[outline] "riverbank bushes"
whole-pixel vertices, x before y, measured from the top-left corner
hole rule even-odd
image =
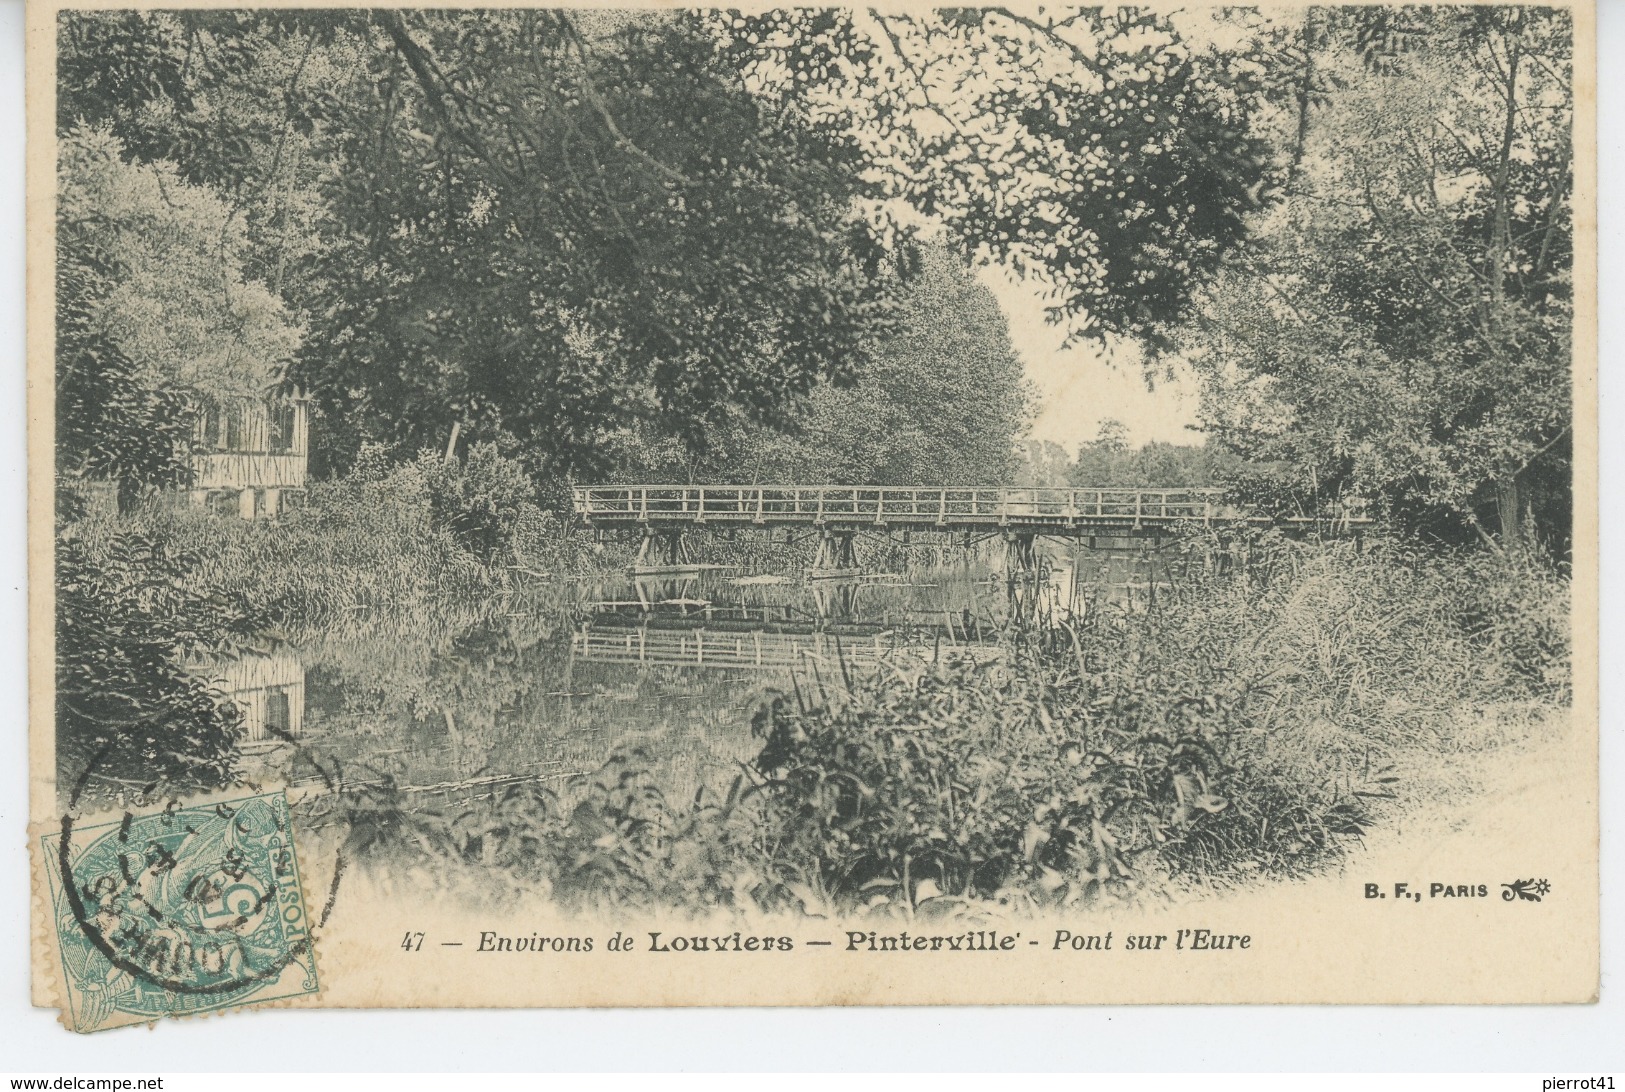
[[[228,785],[238,773],[240,712],[195,670],[197,663],[275,642],[278,628],[341,630],[360,618],[442,616],[452,608],[466,615],[539,588],[544,597],[553,589],[537,577],[592,564],[584,543],[534,502],[535,488],[516,463],[479,444],[455,464],[427,454],[412,462],[393,465],[369,451],[343,480],[311,484],[306,503],[271,521],[250,522],[178,504],[173,496],[156,498],[125,516],[68,488],[58,494],[56,560],[58,765],[63,792],[73,792],[89,769],[85,792],[104,792],[156,783],[180,793]]]
[[[1383,547],[1361,555],[1349,545],[1307,547],[1277,540],[1260,544],[1261,561],[1245,579],[1203,580],[1171,589],[1151,611],[1094,610],[1014,644],[998,665],[951,665],[911,679],[884,673],[825,700],[826,687],[804,703],[777,702],[760,715],[765,743],[755,769],[767,781],[761,810],[776,871],[813,884],[834,906],[888,902],[915,909],[929,897],[1061,905],[1134,896],[1146,886],[1229,884],[1257,875],[1295,875],[1325,864],[1395,809],[1435,806],[1464,788],[1448,757],[1470,747],[1479,711],[1538,700],[1566,702],[1566,585],[1531,563],[1475,556],[1429,557]]]
[[[202,591],[191,583],[198,558],[148,535],[129,531],[94,540],[59,532],[55,552],[55,661],[58,789],[64,803],[93,801],[162,784],[175,793],[208,790],[230,782],[236,768],[241,713],[183,665],[188,659],[236,653],[263,623],[241,600]]]
[[[667,798],[639,754],[624,754],[556,796],[539,783],[513,785],[452,815],[371,798],[358,804],[355,854],[382,862],[433,845],[440,875],[466,870],[486,892],[506,875],[516,896],[543,884],[564,907],[733,908],[851,914],[998,913],[1149,897],[1177,887],[1200,890],[1308,872],[1332,862],[1370,828],[1406,811],[1439,806],[1473,788],[1460,757],[1490,745],[1476,726],[1488,718],[1504,725],[1503,742],[1560,711],[1567,700],[1567,581],[1538,563],[1479,555],[1425,555],[1382,544],[1371,550],[1264,542],[1246,578],[1200,579],[1168,591],[1150,611],[1097,607],[1045,631],[1013,634],[996,662],[950,657],[916,668],[894,665],[864,676],[811,673],[763,703],[753,719],[761,750],[740,776],[684,802]]]
[[[284,625],[326,625],[362,612],[415,612],[431,605],[490,601],[548,577],[565,577],[595,570],[599,561],[590,544],[556,514],[538,507],[535,488],[518,463],[487,445],[476,445],[462,461],[447,461],[428,451],[409,463],[392,463],[376,449],[366,449],[345,478],[311,483],[303,500],[272,521],[243,521],[169,503],[153,504],[130,518],[93,517],[83,522],[82,535],[107,538],[129,528],[188,552],[196,561],[187,579],[193,586],[242,597],[257,611]]]

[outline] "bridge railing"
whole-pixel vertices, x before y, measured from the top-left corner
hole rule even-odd
[[[864,637],[835,637],[825,634],[787,635],[764,631],[717,633],[703,630],[669,631],[646,629],[596,629],[588,627],[572,633],[572,652],[580,658],[606,662],[734,668],[797,668],[814,662],[837,668],[842,659],[848,664],[871,664],[903,647],[894,634],[885,633]]]
[[[575,514],[587,520],[654,523],[723,521],[776,522],[868,521],[878,523],[984,523],[1084,519],[1170,522],[1232,517],[1237,514],[1223,506],[1217,489],[1080,489],[1065,488],[809,486],[799,487],[633,485],[574,489]]]

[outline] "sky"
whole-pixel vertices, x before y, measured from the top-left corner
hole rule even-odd
[[[1172,383],[1161,379],[1150,390],[1132,353],[1116,364],[1098,349],[1085,344],[1064,350],[1064,330],[1046,323],[1043,302],[1031,287],[1022,285],[997,268],[983,268],[979,278],[993,292],[1008,321],[1010,338],[1039,394],[1038,412],[1028,438],[1054,442],[1073,452],[1079,443],[1095,439],[1101,421],[1116,418],[1127,427],[1130,442],[1137,445],[1153,440],[1188,444],[1201,442],[1201,435],[1189,430],[1196,422],[1197,396],[1193,379],[1181,374]]]

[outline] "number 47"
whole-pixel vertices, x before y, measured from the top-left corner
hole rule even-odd
[[[421,931],[413,932],[408,931],[405,935],[402,945],[403,950],[410,952],[420,951],[424,939],[425,933]]]

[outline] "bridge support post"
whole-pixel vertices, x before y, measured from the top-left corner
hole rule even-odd
[[[1036,535],[1032,533],[1006,531],[1004,535],[1005,545],[1005,566],[1007,579],[1013,580],[1029,578],[1036,574],[1037,568]]]
[[[690,559],[684,544],[681,530],[676,528],[653,528],[645,527],[637,556],[633,566],[634,571],[659,571],[663,569],[678,569],[690,564]]]
[[[859,569],[855,551],[855,531],[827,528],[822,532],[818,550],[810,572],[815,576],[829,576],[855,574]]]
[[[859,584],[854,581],[836,581],[820,582],[813,587],[813,601],[816,614],[820,622],[850,623],[855,619]]]

